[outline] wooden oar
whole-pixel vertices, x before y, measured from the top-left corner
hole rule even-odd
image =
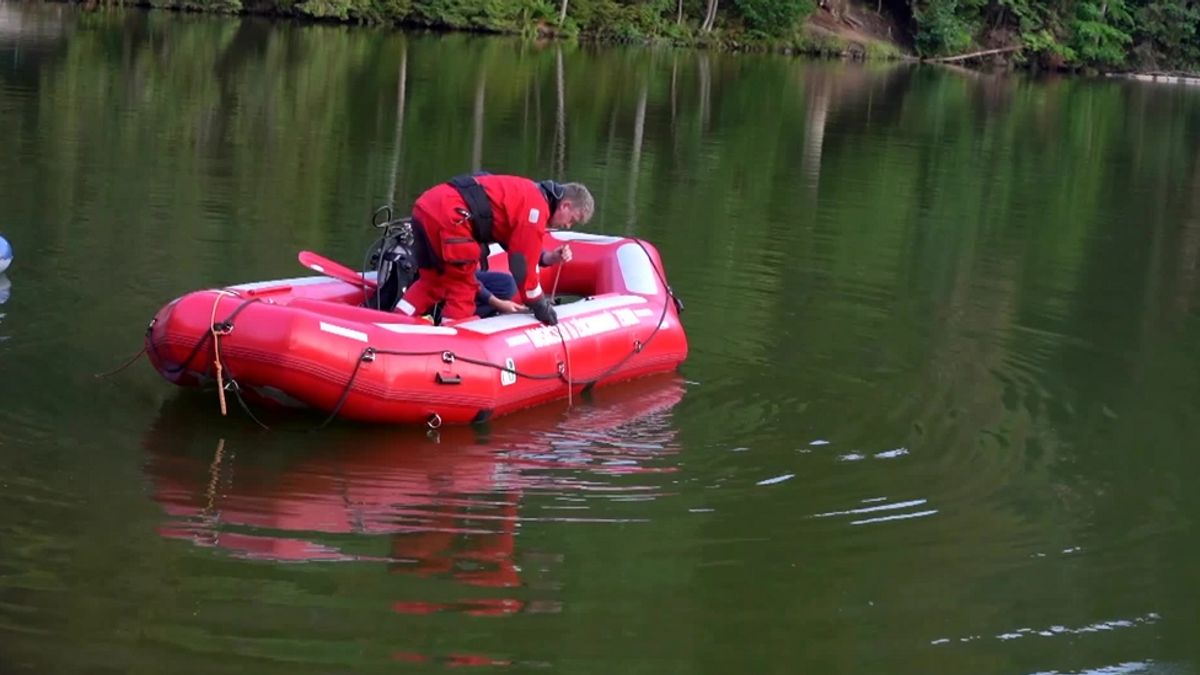
[[[304,250],[299,252],[298,257],[299,262],[307,268],[330,277],[371,290],[378,288],[378,283],[373,279],[366,278],[357,272],[344,265],[311,251]]]

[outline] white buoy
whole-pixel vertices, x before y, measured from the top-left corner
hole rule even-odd
[[[2,236],[0,236],[0,274],[7,270],[13,259],[13,249],[7,240]]]

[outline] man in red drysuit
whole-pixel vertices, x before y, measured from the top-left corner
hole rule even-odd
[[[463,319],[475,315],[479,283],[475,275],[490,243],[497,242],[507,251],[510,270],[516,282],[519,295],[508,309],[512,311],[524,303],[543,324],[557,324],[556,313],[540,285],[538,264],[542,259],[542,246],[547,228],[568,228],[591,219],[595,202],[586,187],[577,183],[560,184],[550,181],[537,182],[518,176],[481,174],[459,176],[424,192],[415,202],[412,212],[419,276],[397,304],[396,311],[412,316],[424,314],[438,302],[446,302],[441,316],[452,319]]]

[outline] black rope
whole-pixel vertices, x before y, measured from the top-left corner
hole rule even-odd
[[[368,347],[363,350],[335,406],[326,418],[320,423],[310,428],[301,430],[289,429],[279,429],[282,431],[294,433],[312,433],[323,429],[335,419],[348,398],[361,367],[362,363],[373,360],[374,348]],[[229,383],[226,388],[233,392],[244,412],[257,424],[264,430],[271,431],[272,429],[258,418],[253,412],[241,393],[241,387],[230,373],[228,377]],[[222,362],[222,368],[229,372],[228,365]]]
[[[226,388],[234,393],[235,397],[243,411],[260,427],[264,430],[269,431],[272,429],[259,419],[253,412],[241,394],[241,387],[234,378],[230,375],[228,384]],[[222,368],[228,370],[228,365],[222,362]]]
[[[337,403],[325,420],[315,427],[307,431],[311,433],[322,429],[332,422],[339,412],[347,399],[362,365],[365,362],[374,360],[373,355],[377,352],[372,347],[366,347],[360,355]]]
[[[404,351],[377,349],[372,349],[373,353],[378,354],[402,356],[423,356],[448,355],[451,359],[503,371],[511,372],[522,377],[533,380],[540,380],[561,379],[561,373],[556,372],[552,374],[537,374],[527,373],[505,365],[485,360],[464,356],[460,356],[449,350],[417,351]]]
[[[643,243],[638,237],[629,238],[638,245],[646,255],[664,288],[665,294],[662,310],[654,328],[644,340],[636,340],[633,348],[612,366],[594,378],[584,382],[583,391],[588,392],[601,380],[615,372],[634,355],[644,350],[658,333],[661,328],[668,309],[668,305],[675,297],[673,291],[667,283],[663,274],[658,265],[654,265],[653,258]]]
[[[193,347],[187,358],[180,362],[178,366],[169,366],[165,364],[158,351],[157,346],[153,340],[148,337],[153,327],[152,325],[147,331],[148,350],[154,358],[161,366],[163,370],[173,375],[183,372],[187,368],[187,364],[192,362],[211,337],[211,331],[205,331],[201,337]]]
[[[233,329],[233,320],[248,306],[253,303],[260,302],[261,298],[252,298],[245,301],[241,304],[224,320],[215,325],[214,327],[220,327],[226,334]]]
[[[154,342],[150,337],[155,324],[153,320],[148,326],[146,331],[148,350],[158,363],[163,364],[162,370],[172,375],[177,374],[184,371],[206,345],[212,337],[212,331],[205,331],[201,337],[193,347],[188,356],[176,366],[166,366]],[[234,319],[249,305],[260,301],[260,298],[253,298],[245,301],[231,312],[227,318],[214,326],[220,326],[222,331],[228,333],[232,328]]]
[[[143,346],[143,348],[136,354],[128,359],[120,366],[115,369],[106,372],[94,374],[95,379],[103,379],[119,373],[131,365],[147,352],[147,347]]]

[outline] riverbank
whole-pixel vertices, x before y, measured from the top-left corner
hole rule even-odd
[[[469,5],[457,0],[134,0],[129,6],[182,11],[253,15],[276,18],[363,25],[386,25],[409,29],[521,35],[530,39],[564,39],[596,44],[667,44],[679,47],[738,52],[759,52],[863,60],[905,60],[956,64],[985,69],[1022,69],[1127,78],[1181,84],[1200,84],[1200,77],[1190,67],[1163,67],[1158,61],[1122,63],[1109,52],[1102,63],[1088,60],[1083,54],[1055,41],[1033,40],[1026,44],[1019,32],[1001,27],[983,31],[931,46],[931,19],[914,16],[907,3],[848,0],[730,0],[718,11],[718,0],[702,0],[708,8],[678,0],[664,0],[648,5],[624,5],[618,0],[560,0],[557,10],[547,3],[531,5],[524,0],[497,0]],[[1130,46],[1130,54],[1144,54],[1144,45]],[[91,2],[75,3],[91,8],[106,6]]]
[[[91,9],[113,6],[123,6],[191,12],[243,15],[362,25],[390,25],[403,29],[454,31],[519,35],[532,39],[565,39],[596,44],[668,44],[681,47],[737,52],[761,52],[861,59],[889,59],[912,58],[911,37],[901,23],[893,20],[879,4],[874,12],[856,2],[821,0],[819,5],[807,6],[808,0],[792,0],[795,15],[771,14],[776,23],[764,27],[764,19],[751,20],[726,7],[719,18],[690,16],[681,2],[665,17],[659,8],[621,5],[614,0],[580,0],[559,5],[559,12],[547,13],[548,4],[532,8],[516,0],[499,0],[473,7],[447,0],[419,0],[407,2],[387,2],[380,0],[139,0],[112,3],[69,0],[59,0]],[[784,31],[771,28],[783,25],[792,26]]]

